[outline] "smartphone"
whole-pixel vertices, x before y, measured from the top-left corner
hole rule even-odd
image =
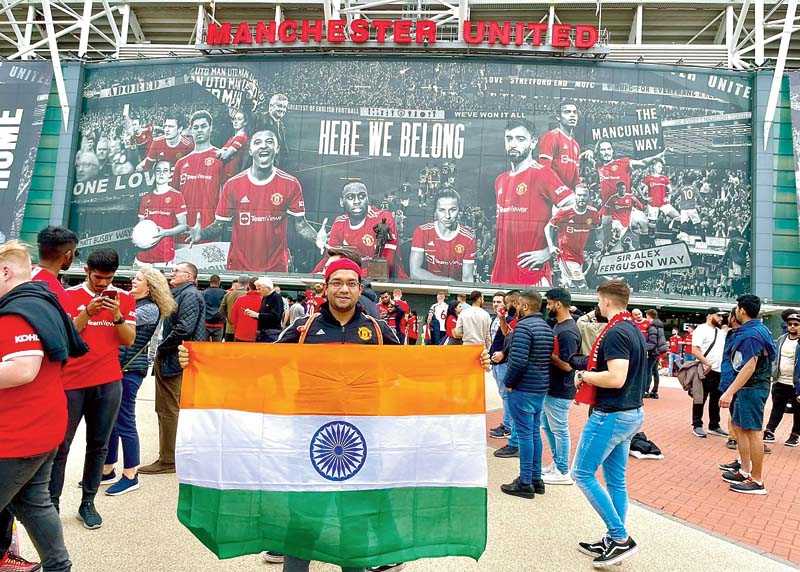
[[[116,299],[117,297],[117,291],[115,290],[104,290],[101,294],[101,296],[106,297],[112,299]]]

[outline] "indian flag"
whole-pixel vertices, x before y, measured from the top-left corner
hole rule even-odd
[[[487,476],[485,433],[484,374],[478,363],[480,349],[474,346],[419,348],[405,346],[224,344],[190,344],[191,366],[184,372],[176,453],[177,474],[180,484],[178,515],[180,522],[221,559],[268,550],[343,566],[360,567],[432,557],[460,555],[478,559],[485,549],[487,533]]]

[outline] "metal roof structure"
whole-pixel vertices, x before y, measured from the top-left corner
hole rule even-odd
[[[462,48],[460,24],[467,20],[546,22],[549,30],[555,23],[590,24],[599,27],[601,49],[580,56],[613,61],[743,69],[774,68],[775,78],[766,120],[768,129],[776,105],[783,69],[800,67],[800,34],[796,10],[798,0],[547,0],[507,0],[503,2],[477,0],[227,0],[0,0],[0,58],[8,60],[42,58],[52,60],[58,93],[65,94],[59,63],[66,58],[94,61],[173,57],[197,57],[226,50],[209,48],[204,39],[207,23],[297,19],[349,20],[357,18],[435,20],[445,37],[434,46],[413,49],[435,52]],[[272,47],[264,51],[311,49],[307,47]],[[488,50],[466,48],[465,53],[477,53]],[[367,47],[336,50],[366,51]],[[64,103],[62,109],[66,117],[69,111]],[[551,51],[548,55],[565,55]]]

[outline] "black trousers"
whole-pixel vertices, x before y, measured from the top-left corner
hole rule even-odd
[[[708,401],[709,422],[708,429],[716,429],[720,427],[720,411],[719,400],[721,393],[719,390],[720,376],[720,372],[709,371],[706,376],[703,382],[703,404],[693,404],[693,427],[703,427],[703,415],[705,404]]]
[[[657,394],[660,380],[659,375],[659,356],[652,356],[648,358],[648,370],[650,373],[649,386],[647,391],[648,393]]]
[[[86,420],[86,446],[82,484],[83,490],[82,501],[93,500],[97,494],[108,449],[109,438],[115,423],[120,406],[122,394],[122,383],[117,381],[102,385],[66,391],[68,411],[68,424],[64,442],[59,447],[54,460],[49,487],[53,504],[58,507],[64,483],[66,463],[72,441],[82,418]]]
[[[777,429],[781,422],[785,413],[786,407],[789,402],[793,402],[793,421],[791,433],[800,434],[800,403],[796,402],[794,387],[783,383],[774,383],[772,387],[772,410],[767,424],[766,429],[773,432]]]
[[[0,509],[5,509],[2,514],[11,516],[10,508],[26,529],[41,559],[44,570],[56,572],[70,571],[71,563],[64,542],[62,526],[59,516],[51,501],[49,490],[49,483],[55,451],[41,455],[26,458],[0,459]],[[10,545],[10,534],[8,538]]]

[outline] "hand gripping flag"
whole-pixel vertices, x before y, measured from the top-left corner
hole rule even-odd
[[[184,372],[176,453],[177,472],[180,485],[178,515],[180,522],[221,559],[267,550],[348,567],[364,567],[422,558],[460,555],[478,559],[485,549],[487,533],[487,476],[485,429],[484,374],[478,362],[479,349],[475,346],[416,348],[406,346],[225,344],[190,344],[191,366]]]

